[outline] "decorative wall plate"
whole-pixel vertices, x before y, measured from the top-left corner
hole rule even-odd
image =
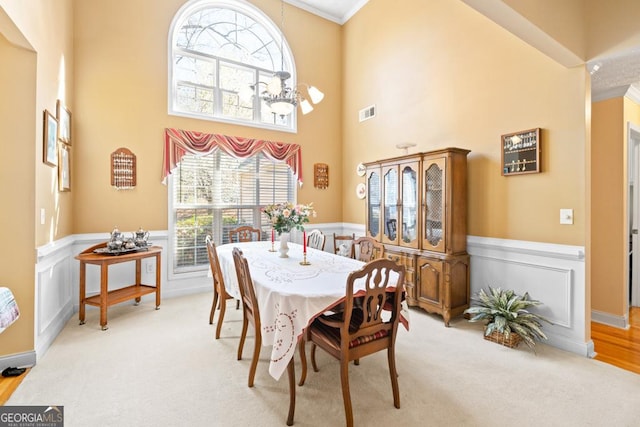
[[[360,176],[364,176],[366,172],[366,168],[363,163],[359,163],[357,166],[356,171],[357,175]]]
[[[366,196],[366,187],[364,183],[359,183],[356,187],[356,194],[359,199],[364,199]]]

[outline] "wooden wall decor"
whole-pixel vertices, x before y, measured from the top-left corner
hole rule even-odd
[[[501,136],[502,170],[502,175],[505,176],[535,173],[541,172],[540,161],[540,127],[519,132],[507,134]]]
[[[327,164],[321,163],[315,163],[314,166],[314,187],[321,189],[326,189],[329,185],[329,168]]]
[[[124,189],[133,189],[136,185],[136,156],[131,151],[126,148],[119,148],[111,154],[111,185],[115,187],[119,190]]]

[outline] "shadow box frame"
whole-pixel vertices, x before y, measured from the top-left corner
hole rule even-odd
[[[525,130],[501,135],[501,172],[502,176],[508,176],[528,174],[533,174],[542,172],[541,161],[541,128],[534,128]]]

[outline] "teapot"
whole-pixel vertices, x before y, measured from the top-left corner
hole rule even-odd
[[[115,227],[112,231],[111,233],[109,242],[107,242],[107,247],[108,249],[113,251],[118,250],[123,246],[124,238],[123,234],[121,233],[117,227]]]
[[[111,234],[110,241],[113,242],[118,241],[122,241],[124,236],[123,235],[116,226],[112,231]]]
[[[149,234],[149,232],[144,230],[141,226],[138,230],[132,233],[134,242],[135,242],[136,246],[147,246],[148,242]]]

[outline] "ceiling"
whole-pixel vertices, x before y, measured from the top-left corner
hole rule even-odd
[[[596,59],[588,62],[587,66],[591,75],[592,91],[592,100],[597,101],[613,97],[624,96],[625,94],[637,96],[640,94],[640,48],[635,48],[627,51],[603,58]]]
[[[342,25],[350,18],[369,1],[367,0],[284,0],[285,2]]]
[[[635,94],[640,100],[640,47],[611,56],[594,60],[588,62],[587,66],[592,78],[592,100],[596,101],[618,96],[628,95],[629,91]],[[334,22],[341,25],[348,21],[356,12],[366,4],[369,0],[282,0],[287,3]]]

